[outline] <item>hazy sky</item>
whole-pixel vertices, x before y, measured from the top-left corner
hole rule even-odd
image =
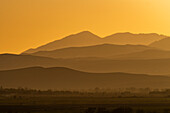
[[[70,34],[75,33],[86,30],[88,30],[102,37],[108,35],[118,32],[146,33],[152,32],[161,34],[170,35],[170,0],[0,0],[0,53],[4,53],[8,52],[13,53],[18,53],[29,48],[33,48],[54,40],[61,38]]]

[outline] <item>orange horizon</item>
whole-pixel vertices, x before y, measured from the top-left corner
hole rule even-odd
[[[30,48],[35,48],[42,45],[55,40],[60,39],[71,34],[74,34],[83,31],[90,31],[95,34],[101,37],[107,36],[118,32],[122,32],[141,33],[153,33],[164,34],[170,36],[169,30],[170,26],[169,21],[170,17],[169,13],[170,9],[169,5],[170,1],[166,0],[137,0],[139,1],[131,0],[69,0],[20,0],[10,1],[4,0],[0,0],[0,8],[1,6],[0,14],[3,18],[0,18],[0,31],[1,29],[0,38],[0,53],[19,53]]]

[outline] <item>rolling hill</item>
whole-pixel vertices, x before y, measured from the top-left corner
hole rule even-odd
[[[144,74],[163,75],[170,75],[170,59],[136,59],[120,60],[116,60],[93,57],[95,58],[83,58],[63,59],[55,59],[44,57],[35,56],[27,55],[8,55],[4,54],[6,55],[0,55],[0,70],[7,70],[21,68],[32,67],[36,66],[47,67],[65,67],[77,70],[88,72],[102,73],[115,72],[122,72],[129,73]]]
[[[144,88],[148,87],[153,88],[169,88],[170,86],[170,77],[162,76],[152,76],[140,74],[136,74],[118,73],[90,73],[78,71],[66,68],[59,67],[53,68],[32,67],[28,68],[4,71],[0,71],[0,85],[4,87],[10,87],[14,88],[23,87],[39,89],[87,89],[99,87],[100,88],[127,88],[129,87]]]
[[[48,66],[57,66],[57,62],[58,63],[56,59],[49,58],[43,57],[34,56],[28,55],[24,55],[8,54],[0,54],[0,70],[6,70],[15,69],[28,67],[41,66],[45,67]]]

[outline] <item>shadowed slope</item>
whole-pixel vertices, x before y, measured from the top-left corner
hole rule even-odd
[[[170,50],[170,38],[168,37],[169,38],[165,38],[161,40],[154,42],[151,44],[149,45],[152,47],[153,47],[165,50]]]
[[[170,58],[170,51],[166,51],[154,49],[149,49],[151,50],[148,50],[137,52],[126,54],[119,55],[111,57],[113,59],[118,59],[116,60],[120,59],[118,60],[122,59],[120,60],[127,59],[161,59]]]
[[[33,56],[29,55],[0,55],[0,70],[4,70],[20,68],[27,67],[37,66],[48,67],[66,67],[70,68],[87,72],[97,72],[101,73],[114,72],[120,72],[133,73],[137,73],[141,74],[142,73],[146,74],[163,75],[170,75],[170,68],[169,70],[170,64],[170,59],[160,59],[138,60],[116,60],[97,58],[83,58],[63,59],[54,59],[50,58]]]
[[[141,59],[133,60],[120,60],[102,59],[97,59],[89,60],[91,59],[86,60],[86,58],[81,58],[79,59],[75,59],[65,60],[66,64],[63,66],[70,68],[83,71],[90,72],[97,72],[101,73],[112,72],[122,72],[131,73],[146,74],[163,75],[170,75],[170,69],[169,71],[170,63],[170,59],[155,59],[139,60]]]
[[[0,54],[0,70],[5,70],[14,69],[27,67],[38,66],[45,66],[43,67],[50,66],[54,66],[54,63],[56,67],[57,63],[57,60],[55,59],[45,57],[41,57],[28,55],[23,55],[7,54]]]
[[[116,55],[131,53],[134,52],[142,51],[150,49],[154,49],[153,48],[145,46],[139,45],[117,45],[107,44],[103,44],[101,45],[90,46],[84,47],[73,47],[61,49],[59,49],[52,51],[42,51],[34,53],[32,55],[48,57],[57,58],[69,58],[86,57],[107,57],[105,58]]]
[[[144,75],[140,74],[140,75],[136,74],[118,73],[90,73],[82,72],[66,68],[56,67],[58,68],[49,68],[33,67],[31,68],[20,69],[14,70],[4,71],[0,71],[0,85],[4,86],[5,87],[25,87],[29,88],[46,89],[86,89],[98,87],[103,88],[125,88],[129,87],[144,88],[148,87],[153,88],[169,88],[170,86],[169,81],[170,83],[170,77],[158,76],[152,76]]]

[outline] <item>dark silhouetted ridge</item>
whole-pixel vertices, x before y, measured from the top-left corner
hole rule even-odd
[[[138,53],[135,57],[137,56],[138,57],[138,54],[141,56],[141,58],[129,58],[130,59],[123,58],[117,59],[112,56],[111,56],[110,60],[109,58],[97,57],[90,57],[68,58],[62,59],[64,58],[57,59],[37,56],[25,55],[0,55],[0,70],[8,70],[22,68],[33,67],[37,66],[46,67],[65,67],[82,71],[88,72],[99,73],[118,72],[131,73],[144,74],[163,75],[170,75],[170,69],[169,71],[170,63],[170,58],[159,59],[155,59],[155,56],[154,59],[152,59],[148,58],[153,56],[148,52],[146,51],[144,52]],[[161,53],[158,51],[159,54],[167,54],[166,52]],[[153,55],[154,55],[158,53],[154,53]],[[121,57],[125,56],[127,55],[121,55],[123,56]],[[140,54],[143,53],[145,54]]]
[[[0,71],[0,82],[2,86],[7,87],[12,87],[16,88],[19,87],[23,87],[41,89],[87,89],[99,87],[100,88],[126,88],[131,87],[140,88],[144,88],[148,87],[153,88],[166,88],[170,87],[170,77],[163,76],[159,76],[140,74],[117,73],[90,73],[82,72],[66,68],[61,67],[51,68],[34,67],[30,67],[28,68],[20,69],[4,71]]]

